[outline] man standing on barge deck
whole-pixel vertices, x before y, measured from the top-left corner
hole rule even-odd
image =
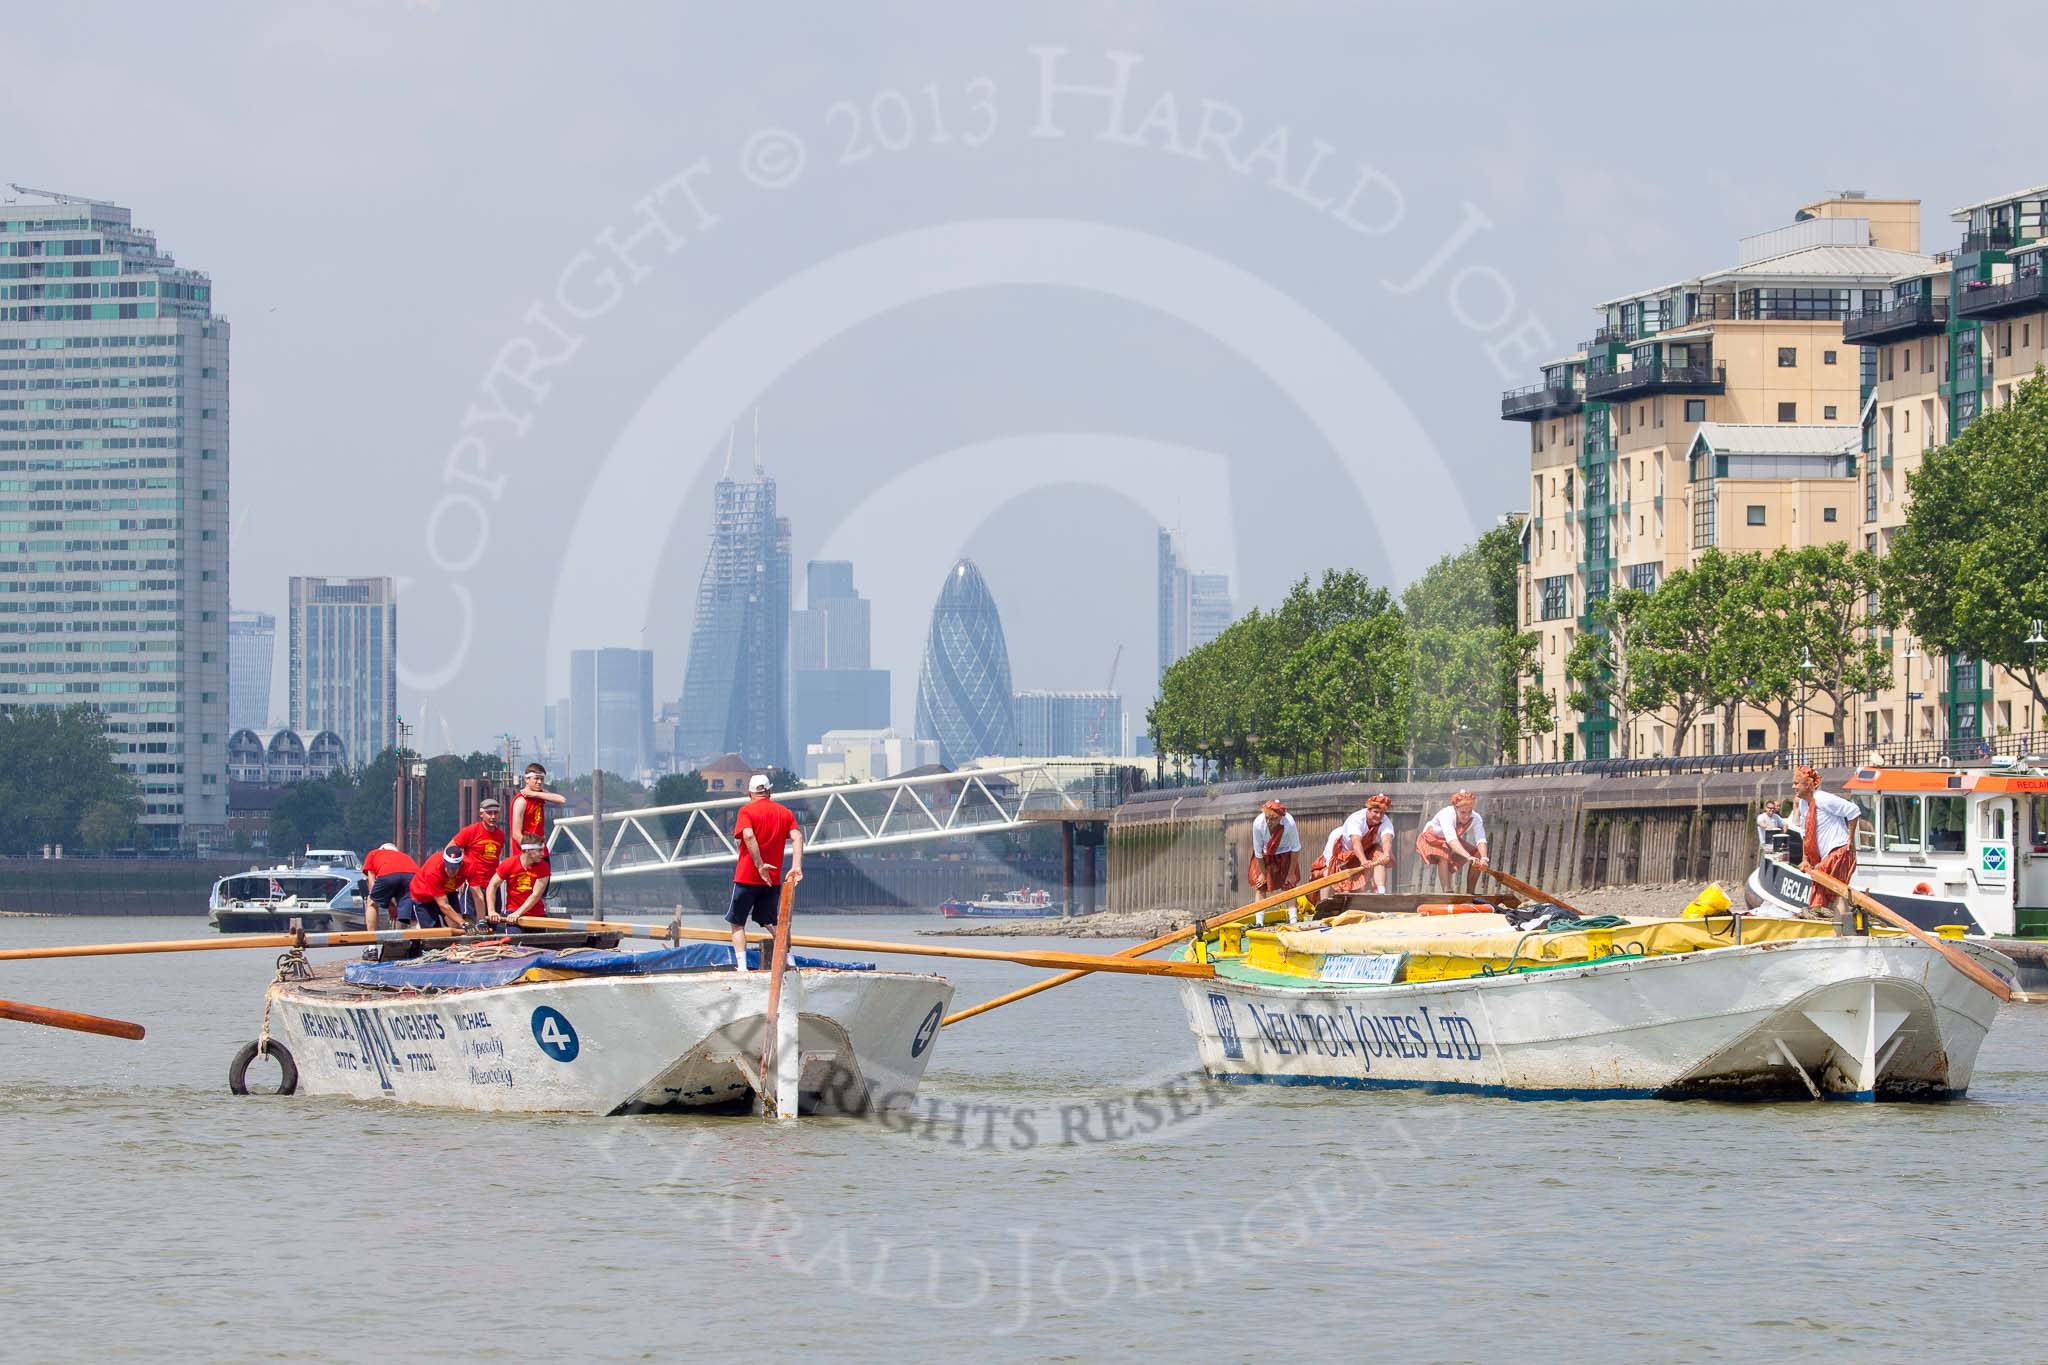
[[[778,918],[783,855],[786,842],[790,856],[787,878],[792,887],[802,880],[802,836],[793,811],[772,799],[769,778],[757,773],[749,779],[749,802],[737,812],[734,835],[738,850],[731,904],[725,919],[731,928],[736,971],[747,972],[746,924],[750,918],[765,929],[774,929]]]
[[[1861,808],[1846,798],[1820,790],[1820,775],[1810,764],[1796,767],[1794,779],[1795,803],[1791,826],[1803,835],[1801,871],[1819,871],[1846,885],[1856,868],[1855,833],[1862,816]],[[1838,908],[1839,898],[1815,882],[1809,896],[1809,907],[1832,913]]]

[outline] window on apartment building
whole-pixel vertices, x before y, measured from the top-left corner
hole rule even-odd
[[[1765,747],[1765,731],[1761,729],[1748,729],[1745,735],[1745,744],[1747,749],[1751,751],[1762,751]]]
[[[1664,414],[1664,399],[1661,395],[1654,398],[1652,404],[1653,426],[1660,429],[1665,425]]]
[[[1823,364],[1827,366],[1833,366],[1837,364],[1838,358],[1838,353],[1834,350],[1823,350]]]
[[[1685,399],[1684,410],[1684,419],[1688,422],[1700,422],[1705,420],[1705,400],[1701,398]]]
[[[1910,407],[1902,407],[1900,411],[1902,422],[1902,432],[1910,435],[1912,411]]]
[[[1567,618],[1570,613],[1570,587],[1572,579],[1570,575],[1558,575],[1542,579],[1542,619],[1547,621]]]
[[[1833,523],[1838,521],[1838,511],[1836,507],[1832,506],[1828,506],[1823,509],[1823,521]]]
[[[1824,405],[1823,410],[1823,418],[1827,421],[1832,421],[1837,420],[1837,414],[1838,410],[1835,405]]]
[[[1636,425],[1641,426],[1646,425],[1646,416],[1644,405],[1636,404]]]
[[[1550,443],[1555,444],[1557,437],[1557,426],[1554,421],[1548,425],[1548,439]]]
[[[1796,368],[1797,362],[1797,347],[1779,347],[1777,351],[1777,359],[1779,368]]]
[[[1923,348],[1923,373],[1933,373],[1935,366],[1936,344],[1931,344]],[[1947,363],[1944,357],[1944,379],[1947,379]]]
[[[1563,749],[1563,760],[1568,761],[1573,761],[1575,757],[1574,748],[1575,735],[1568,733],[1562,737]]]
[[[1746,523],[1751,526],[1762,526],[1766,524],[1766,507],[1762,505],[1746,505]]]
[[[1868,469],[1865,476],[1865,521],[1875,521],[1878,513],[1878,498],[1877,477],[1875,469]]]
[[[2012,352],[2012,325],[2008,322],[2002,326],[2000,335],[1999,356],[2010,356]]]
[[[1888,382],[1894,379],[1895,375],[1894,354],[1888,347],[1883,350],[1883,368],[1882,379]]]
[[[1624,435],[1632,432],[1632,422],[1631,418],[1632,410],[1631,406],[1625,404],[1620,407],[1621,429]]]
[[[2021,344],[2023,348],[2031,347],[2030,332],[2030,323],[2022,323],[2022,331]]]
[[[1797,402],[1780,402],[1777,406],[1777,420],[1781,423],[1797,423]]]

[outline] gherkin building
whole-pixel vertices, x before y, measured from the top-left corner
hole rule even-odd
[[[938,741],[941,762],[954,768],[977,757],[1017,753],[1010,665],[997,607],[980,572],[970,560],[962,559],[951,568],[933,610],[919,679],[916,736]]]

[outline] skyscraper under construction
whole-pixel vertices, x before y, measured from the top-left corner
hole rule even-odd
[[[697,761],[735,752],[752,764],[788,766],[788,647],[791,601],[790,528],[776,513],[776,484],[757,464],[751,481],[722,478],[716,485],[712,540],[700,583],[686,672],[677,745],[681,757]]]

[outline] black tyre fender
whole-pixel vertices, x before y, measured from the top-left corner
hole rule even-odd
[[[229,1071],[229,1084],[231,1092],[236,1095],[248,1095],[247,1074],[259,1051],[259,1044],[253,1041],[243,1045],[232,1060]],[[267,1052],[278,1061],[281,1069],[281,1078],[274,1094],[289,1095],[295,1092],[298,1076],[296,1063],[288,1049],[279,1041],[272,1039],[267,1044]]]

